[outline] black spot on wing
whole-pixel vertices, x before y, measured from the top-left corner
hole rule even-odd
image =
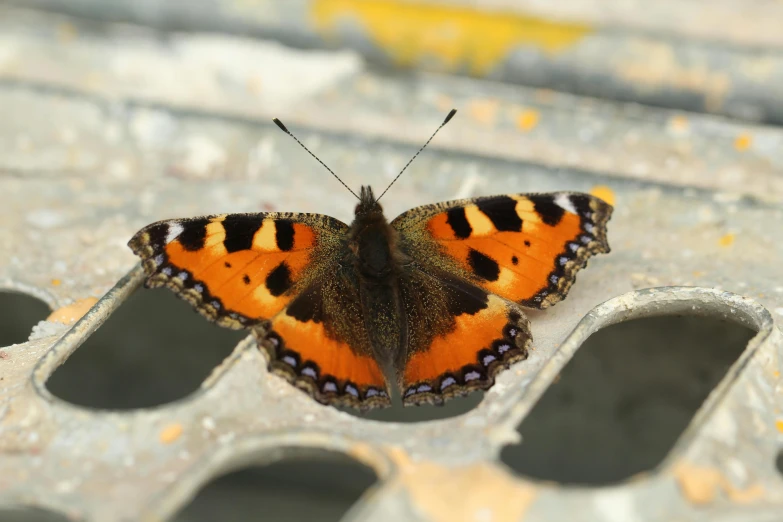
[[[443,277],[441,281],[444,291],[447,296],[447,305],[449,314],[453,316],[459,316],[464,314],[473,315],[488,307],[488,295],[483,289],[459,279],[447,277]]]
[[[522,221],[516,211],[516,201],[508,196],[499,196],[477,203],[478,209],[489,218],[498,231],[506,231],[519,232],[522,228]]]
[[[511,260],[513,265],[517,265],[519,261],[518,257],[514,255]]]
[[[251,281],[250,276],[249,278],[248,274],[244,274],[243,277],[243,282],[247,285],[249,285]]]
[[[287,291],[291,287],[292,283],[290,276],[290,271],[288,265],[283,261],[269,273],[266,279],[265,284],[271,295],[276,297],[281,295]]]
[[[203,248],[206,235],[206,227],[210,221],[208,218],[197,218],[186,222],[182,222],[183,230],[180,234],[177,239],[186,251],[195,251]]]
[[[306,290],[301,294],[290,304],[286,310],[286,315],[292,317],[298,321],[303,322],[312,321],[319,324],[323,318],[323,313],[322,306],[323,300],[321,295],[312,287]]]
[[[283,219],[275,221],[276,244],[281,251],[288,251],[292,249],[294,244],[294,227],[292,221]]]
[[[533,195],[528,197],[534,203],[534,209],[539,215],[544,223],[550,226],[556,226],[561,220],[565,212],[563,208],[557,205],[551,195]]]
[[[447,210],[447,222],[454,232],[457,237],[463,239],[470,237],[472,229],[466,217],[464,207],[457,207]]]
[[[149,238],[149,243],[157,247],[161,248],[165,247],[166,239],[168,235],[169,227],[169,223],[159,223],[147,227],[146,232]],[[133,240],[137,240],[135,236]]]
[[[579,215],[582,217],[588,216],[592,213],[592,209],[590,207],[590,197],[586,195],[582,194],[572,194],[568,196],[568,197],[571,202]]]
[[[478,276],[488,281],[494,281],[498,280],[500,272],[500,267],[496,261],[477,250],[471,249],[468,255],[468,261],[474,273]]]
[[[227,252],[230,253],[242,250],[247,250],[251,249],[254,235],[261,226],[264,218],[238,215],[228,215],[222,223],[225,231],[225,238],[223,242]]]

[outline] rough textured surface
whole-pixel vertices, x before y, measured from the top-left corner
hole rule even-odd
[[[75,520],[157,520],[170,516],[218,472],[251,462],[266,462],[304,449],[333,450],[370,465],[379,474],[379,487],[350,510],[349,520],[561,520],[564,512],[576,520],[776,520],[783,507],[783,480],[773,464],[781,446],[783,319],[783,224],[780,128],[747,126],[710,116],[686,115],[452,77],[421,75],[398,77],[374,73],[352,52],[300,52],[269,43],[228,37],[172,34],[165,41],[144,28],[88,23],[57,16],[4,8],[0,33],[0,197],[6,222],[0,233],[0,284],[40,297],[59,313],[36,328],[28,342],[0,349],[0,505],[35,505],[58,511]],[[357,418],[314,402],[266,371],[262,355],[245,339],[191,397],[155,408],[124,412],[88,410],[53,397],[43,385],[47,378],[141,283],[141,272],[124,243],[139,227],[158,219],[228,211],[289,210],[324,213],[349,220],[353,198],[268,120],[277,115],[352,187],[368,182],[378,187],[389,182],[452,105],[462,111],[383,199],[389,216],[432,201],[494,193],[561,190],[596,191],[615,199],[616,210],[609,229],[612,254],[591,260],[566,301],[545,312],[531,313],[535,348],[528,360],[505,372],[476,408],[458,417],[416,424],[384,423]],[[502,446],[519,441],[515,428],[585,339],[598,329],[634,317],[681,313],[707,314],[744,324],[759,332],[698,413],[662,465],[641,477],[607,488],[566,488],[516,477],[496,461]],[[64,324],[95,297],[101,299],[73,326]]]
[[[58,0],[34,0],[25,3],[90,17],[138,22],[164,30],[189,30],[216,31],[279,39],[291,45],[309,47],[331,46],[354,49],[377,64],[488,77],[535,87],[544,87],[581,94],[733,116],[752,121],[782,123],[780,83],[783,79],[783,62],[778,51],[783,44],[778,21],[783,18],[783,6],[773,0],[703,2],[668,0],[650,5],[642,0],[614,0],[607,2],[571,0],[554,3],[541,0],[491,0],[485,3],[468,0],[294,0],[279,2],[271,0],[194,0],[186,3],[126,0],[80,0],[69,2]]]

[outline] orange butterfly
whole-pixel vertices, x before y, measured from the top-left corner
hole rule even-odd
[[[529,322],[520,306],[543,309],[563,299],[590,255],[609,252],[606,229],[613,207],[599,199],[583,193],[513,194],[445,202],[410,209],[389,223],[370,187],[362,187],[351,226],[325,215],[292,213],[227,214],[161,221],[143,228],[128,242],[148,273],[147,287],[168,286],[210,320],[231,329],[251,328],[272,370],[323,403],[363,409],[390,406],[390,386],[386,374],[393,374],[405,405],[439,404],[452,397],[491,387],[497,374],[513,363],[527,358],[531,337]],[[414,158],[456,113],[453,109]],[[295,138],[279,120],[273,120],[284,131]]]

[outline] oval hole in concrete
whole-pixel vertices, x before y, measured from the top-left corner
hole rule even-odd
[[[280,522],[315,520],[320,522],[339,521],[364,492],[376,482],[377,477],[371,469],[342,455],[328,453],[327,456],[290,458],[263,466],[248,467],[216,478],[204,486],[192,501],[173,518],[171,522],[212,522],[218,520],[272,520]]]
[[[47,304],[39,299],[24,293],[9,291],[0,291],[0,329],[0,347],[26,342],[34,326],[40,321],[44,320],[52,312]]]
[[[70,519],[63,515],[55,512],[40,508],[34,507],[21,507],[17,508],[0,508],[0,521],[5,522],[69,522]]]
[[[743,351],[755,332],[743,326],[713,318],[690,316],[664,316],[638,319],[610,326],[595,333],[584,343],[519,427],[523,443],[505,447],[501,454],[502,461],[519,473],[538,479],[568,484],[599,485],[614,483],[655,467],[664,459],[703,402]]]
[[[216,326],[197,313],[191,306],[166,289],[151,290],[141,289],[128,298],[95,333],[90,336],[47,381],[46,386],[52,394],[66,401],[82,406],[105,409],[129,409],[155,406],[179,399],[197,390],[205,378],[228,356],[239,341],[247,335],[247,331],[235,331]]]

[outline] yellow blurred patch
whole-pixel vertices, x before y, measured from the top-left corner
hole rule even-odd
[[[496,100],[488,99],[483,100],[476,100],[472,102],[469,107],[469,112],[473,119],[482,124],[488,126],[494,125],[496,121],[498,112],[499,104]]]
[[[94,297],[88,297],[74,302],[69,305],[62,307],[54,311],[47,317],[47,321],[55,322],[59,322],[63,324],[71,324],[75,322],[85,315],[98,300]]]
[[[174,423],[168,425],[160,432],[159,437],[160,442],[164,444],[169,444],[179,439],[182,434],[184,430],[183,426],[178,423]]]
[[[602,185],[597,185],[590,190],[590,194],[601,199],[610,205],[614,206],[616,200],[614,191],[610,187]]]
[[[684,116],[680,115],[676,115],[669,119],[668,126],[671,131],[677,134],[682,134],[687,133],[690,129],[690,123],[688,119]]]
[[[753,143],[753,139],[752,135],[745,133],[739,135],[735,138],[734,145],[735,149],[740,152],[745,151],[751,147]]]
[[[516,122],[519,129],[526,132],[531,130],[535,128],[538,124],[540,115],[537,111],[529,109],[525,109],[519,113],[518,117]]]
[[[590,26],[579,24],[559,23],[517,14],[484,12],[469,8],[395,0],[313,0],[311,13],[317,30],[327,38],[334,37],[340,27],[352,23],[364,29],[369,37],[399,65],[409,66],[424,60],[438,59],[441,68],[447,70],[467,69],[472,75],[483,75],[488,73],[517,47],[534,47],[548,53],[562,52],[578,42],[593,30]]]

